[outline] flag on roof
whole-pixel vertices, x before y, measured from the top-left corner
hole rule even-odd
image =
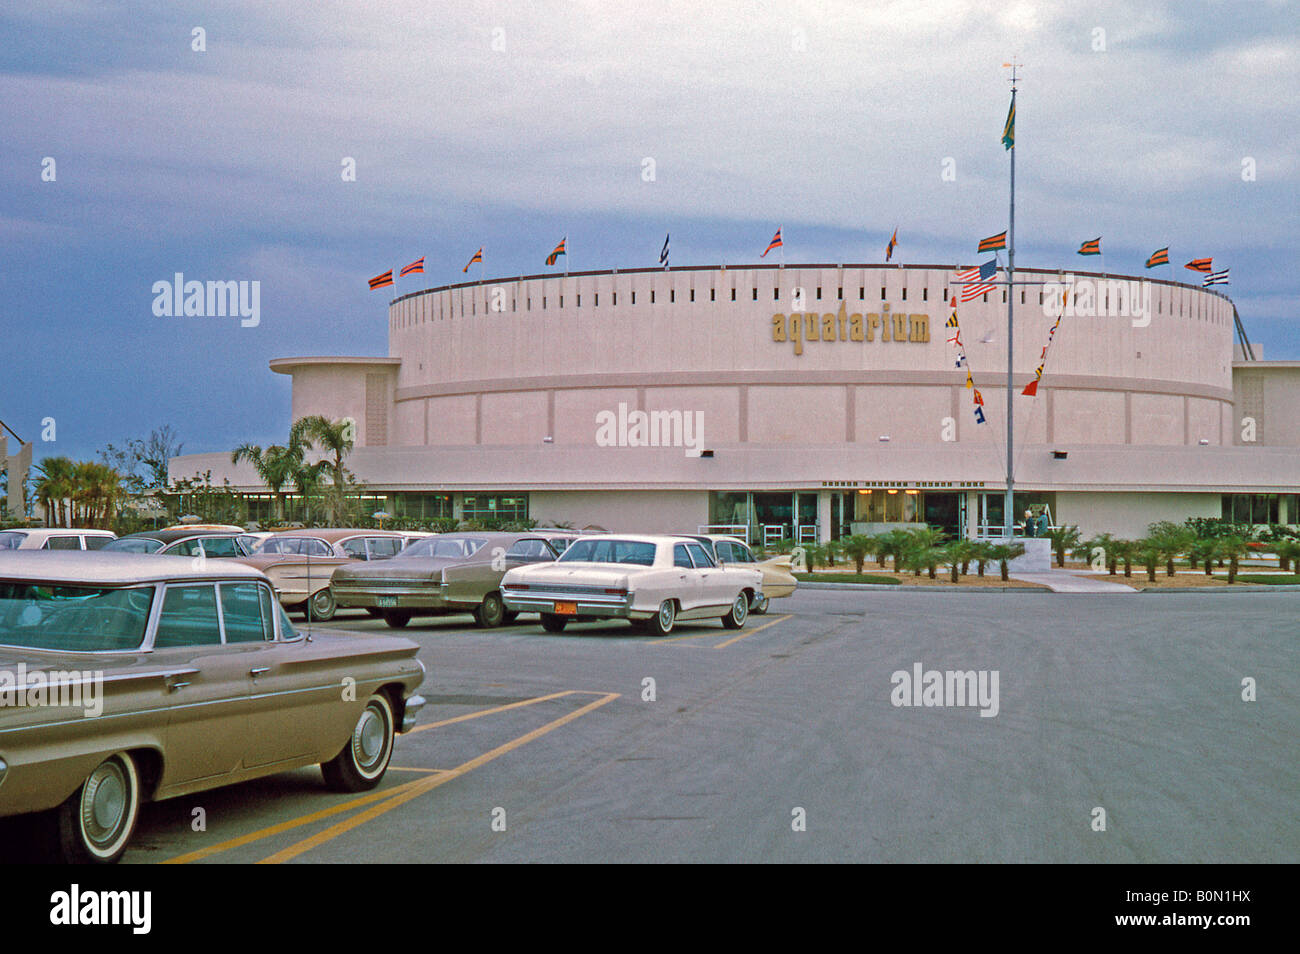
[[[1207,275],[1203,282],[1203,286],[1209,286],[1219,284],[1229,284],[1229,269],[1226,268],[1220,271],[1211,273]]]
[[[773,248],[783,247],[781,232],[781,228],[779,227],[768,246],[760,257],[765,257]]]
[[[1147,269],[1160,265],[1165,265],[1169,264],[1168,251],[1168,246],[1153,252],[1144,265]]]
[[[670,243],[669,245],[670,234],[666,233],[665,241],[659,257],[659,260],[661,264],[666,266],[668,264],[670,251]]]
[[[1007,248],[1007,231],[995,235],[984,238],[979,241],[977,249],[978,252],[988,252]]]
[[[558,244],[546,259],[545,263],[547,266],[556,264],[559,256],[567,255],[566,249],[567,235]]]
[[[1101,238],[1099,237],[1093,240],[1085,241],[1080,247],[1077,254],[1082,255],[1101,255]]]
[[[886,262],[889,262],[892,256],[893,251],[898,246],[897,235],[897,228],[895,228],[886,248]]]
[[[369,280],[369,288],[373,290],[394,284],[392,268],[387,271],[374,277]]]
[[[1192,270],[1208,273],[1212,270],[1212,258],[1202,258],[1193,260],[1185,264],[1185,268]]]
[[[483,249],[481,246],[478,252],[477,250],[463,269],[463,273],[467,273],[470,266],[476,263],[483,263]]]
[[[410,274],[424,272],[424,266],[425,258],[422,257],[417,260],[409,264],[401,269],[399,277],[404,277]]]

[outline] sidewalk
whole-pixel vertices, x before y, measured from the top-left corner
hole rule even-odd
[[[1136,595],[1138,591],[1129,586],[1104,580],[1086,571],[1074,571],[1062,569],[1054,569],[1047,572],[1031,573],[1009,573],[1010,578],[1045,585],[1055,592],[1065,593],[1114,594]]]

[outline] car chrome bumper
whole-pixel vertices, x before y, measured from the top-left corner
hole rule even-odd
[[[535,612],[543,614],[570,617],[615,618],[651,617],[654,612],[637,612],[632,608],[633,597],[631,593],[627,598],[586,596],[540,591],[526,594],[503,592],[503,602],[507,610],[513,612]],[[567,603],[575,606],[575,613],[556,613],[556,603]]]
[[[366,588],[332,584],[330,588],[339,607],[344,608],[369,607],[383,609],[454,609],[457,605],[445,599],[445,585],[433,584],[426,586],[414,585]]]
[[[409,731],[414,726],[418,713],[426,704],[426,700],[422,695],[414,694],[405,699],[402,723],[398,731],[404,733]]]

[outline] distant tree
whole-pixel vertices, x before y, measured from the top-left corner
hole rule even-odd
[[[1065,553],[1067,549],[1072,549],[1078,546],[1081,538],[1079,527],[1075,525],[1064,525],[1048,529],[1047,535],[1050,539],[1057,558],[1058,567],[1065,567]]]
[[[293,446],[292,440],[290,447],[272,445],[263,450],[260,446],[248,443],[240,445],[232,452],[231,460],[234,465],[245,459],[253,466],[259,477],[269,488],[273,496],[276,521],[284,521],[284,488],[287,483],[296,482],[303,469],[303,449],[301,445]]]
[[[854,562],[857,575],[862,575],[866,558],[876,552],[876,542],[874,538],[863,534],[856,534],[841,538],[839,542],[841,551],[846,557]]]
[[[1009,582],[1009,562],[1025,552],[1025,546],[1021,543],[999,543],[989,545],[988,554],[991,560],[998,562],[1002,581]]]

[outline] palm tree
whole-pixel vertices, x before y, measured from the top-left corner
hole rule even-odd
[[[253,466],[259,477],[273,493],[276,521],[284,521],[284,500],[283,487],[295,478],[303,463],[303,447],[291,439],[289,447],[272,445],[263,450],[260,446],[248,443],[242,444],[233,451],[231,457],[232,465],[246,459]]]
[[[1204,571],[1206,576],[1212,576],[1214,563],[1218,556],[1220,548],[1219,544],[1220,538],[1210,537],[1201,537],[1196,540],[1191,547],[1188,554],[1193,566],[1204,564]]]
[[[1065,553],[1067,549],[1072,550],[1079,545],[1081,538],[1079,527],[1075,525],[1065,525],[1048,529],[1047,535],[1051,540],[1057,559],[1058,567],[1064,568],[1065,564]]]
[[[954,569],[959,568],[961,575],[967,575],[970,563],[974,558],[976,550],[976,543],[968,539],[958,539],[949,543],[946,548],[949,559],[955,563]],[[953,576],[953,581],[957,582],[957,577]]]
[[[1138,541],[1123,539],[1117,539],[1111,541],[1111,551],[1117,561],[1122,562],[1124,566],[1124,576],[1130,579],[1132,575],[1132,566],[1138,551]]]
[[[899,572],[901,562],[911,541],[911,533],[901,529],[893,529],[882,535],[881,550],[882,555],[894,557],[894,573]]]
[[[1025,552],[1024,543],[998,543],[988,545],[989,558],[999,563],[1002,582],[1009,582],[1009,562]]]
[[[919,576],[921,568],[927,570],[929,578],[935,579],[937,566],[944,556],[941,546],[944,535],[939,529],[921,528],[910,531],[906,553]]]
[[[1239,568],[1240,557],[1248,552],[1247,539],[1236,535],[1229,535],[1218,539],[1219,548],[1218,553],[1220,557],[1228,559],[1228,584],[1235,583]]]
[[[342,499],[346,485],[347,472],[342,459],[354,448],[355,426],[349,419],[331,420],[321,415],[312,415],[297,420],[290,429],[290,446],[299,445],[305,450],[312,450],[315,446],[333,455],[333,461],[327,462],[333,484],[329,506],[332,520],[337,520],[337,515],[342,509]]]
[[[67,520],[66,503],[73,495],[76,488],[75,479],[75,464],[70,458],[62,456],[44,458],[39,468],[40,475],[34,486],[36,496],[44,512],[47,526],[70,526]]]
[[[974,541],[972,544],[972,559],[977,563],[977,575],[982,578],[985,574],[986,565],[991,562],[997,559],[992,553],[993,545],[987,541]]]
[[[877,543],[875,538],[862,534],[856,534],[842,538],[839,542],[840,550],[846,557],[854,562],[857,574],[862,575],[865,562],[868,556],[876,552]]]
[[[1156,537],[1147,537],[1133,543],[1134,551],[1140,563],[1146,568],[1148,582],[1156,582],[1156,571],[1166,553],[1161,539]]]
[[[1279,569],[1285,572],[1290,572],[1292,562],[1300,559],[1300,541],[1294,540],[1281,540],[1273,546],[1273,550],[1279,561]]]

